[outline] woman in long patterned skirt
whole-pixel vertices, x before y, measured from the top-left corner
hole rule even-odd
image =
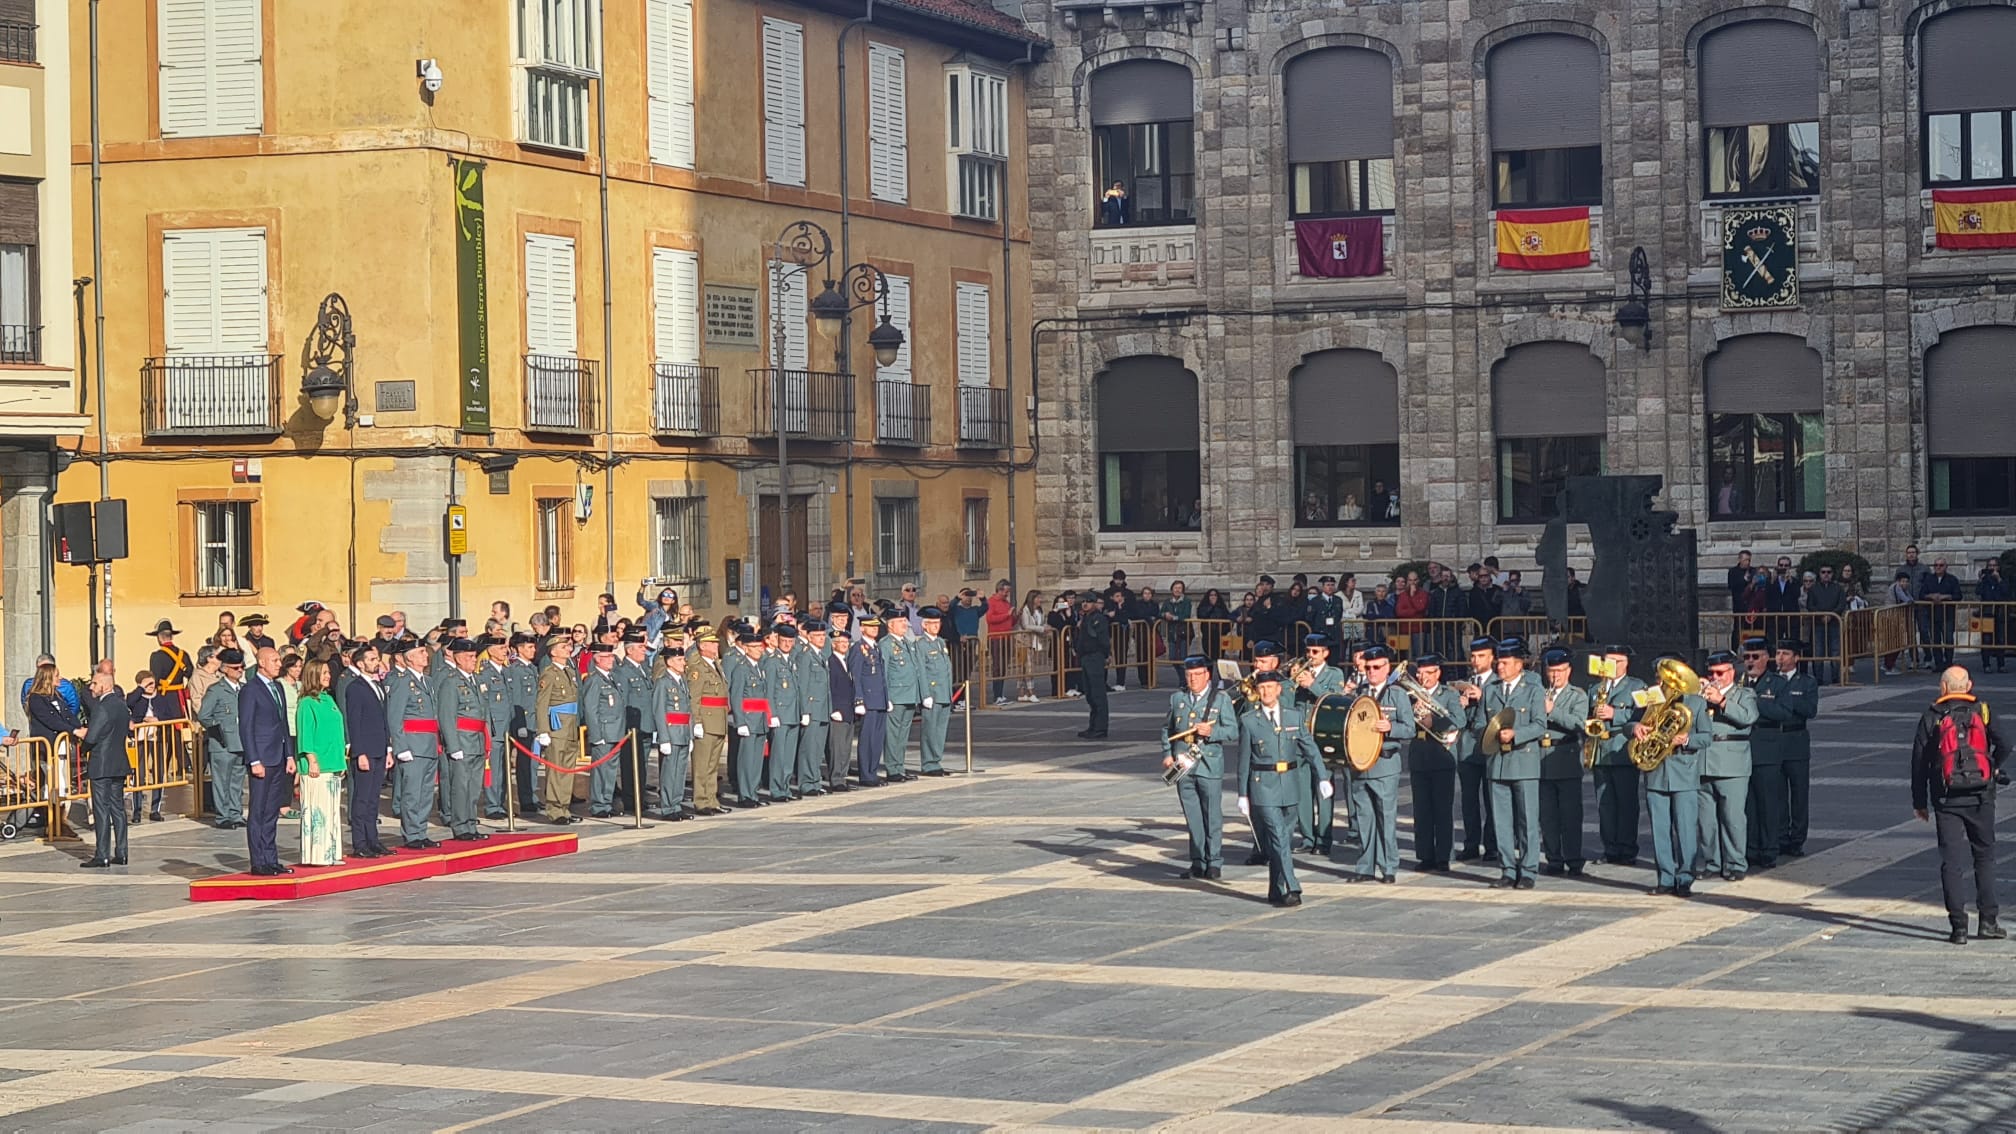
[[[343,716],[328,689],[329,672],[326,662],[310,659],[302,668],[297,713],[297,736],[300,753],[298,781],[301,801],[301,863],[310,867],[342,864],[340,808],[342,777],[347,767],[347,750]]]

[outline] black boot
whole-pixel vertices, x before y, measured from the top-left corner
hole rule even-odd
[[[1982,918],[1979,923],[1977,936],[1983,939],[2005,939],[2008,935],[2006,930],[2001,927],[1995,918]]]
[[[1969,937],[1966,925],[1963,923],[1952,927],[1948,939],[1951,944],[1962,945],[1968,943]]]

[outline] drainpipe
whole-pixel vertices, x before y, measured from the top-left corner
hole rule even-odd
[[[1007,576],[1011,587],[1011,599],[1019,604],[1018,550],[1016,500],[1014,381],[1013,270],[1010,228],[1012,213],[1009,195],[1009,168],[1004,162],[1001,179],[1002,325],[1004,350],[1004,400],[1008,411],[1005,422],[1008,460],[1006,475],[1006,491],[1008,538]],[[1025,45],[1025,56],[1018,64],[1025,78],[1025,100],[1027,87],[1027,68],[1033,61],[1034,41]]]
[[[873,22],[875,0],[867,0],[863,15],[843,25],[837,45],[840,230],[840,259],[843,272],[852,265],[850,236],[851,202],[847,62],[847,45],[850,33],[858,27]],[[855,504],[853,483],[854,439],[851,435],[846,440],[844,462],[844,526],[846,577],[851,580],[856,574],[854,519]],[[836,367],[851,381],[851,339],[852,307],[843,315],[836,351]],[[876,404],[872,396],[868,404]]]
[[[605,591],[614,595],[615,519],[614,475],[615,455],[613,422],[614,412],[613,306],[608,165],[606,140],[606,2],[597,0],[598,62],[596,98],[598,176],[600,215],[601,275],[603,317],[603,408],[605,443],[605,478],[603,508],[605,517]]]
[[[92,287],[95,328],[96,431],[99,455],[100,502],[109,499],[109,470],[105,392],[105,317],[103,301],[103,286],[102,153],[100,102],[100,45],[99,22],[100,0],[91,0],[89,10],[89,73],[93,279],[99,282]],[[109,561],[93,566],[102,581],[103,622],[103,658],[114,658],[115,633],[112,614],[112,567]]]

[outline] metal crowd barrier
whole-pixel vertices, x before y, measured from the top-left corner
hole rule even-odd
[[[1743,640],[1750,637],[1760,637],[1774,641],[1794,637],[1808,646],[1799,658],[1822,684],[1845,683],[1852,681],[1853,672],[1845,648],[1848,639],[1843,616],[1830,612],[1778,612],[1754,616],[1746,612],[1700,612],[1697,618],[1697,639],[1702,648],[1709,651],[1723,649],[1740,650]]]
[[[1543,614],[1529,615],[1501,616],[1491,620],[1485,632],[1490,637],[1500,640],[1514,636],[1521,637],[1534,649],[1555,645],[1570,645],[1589,641],[1589,634],[1586,616],[1571,616],[1564,619],[1556,619]]]
[[[44,839],[51,842],[60,837],[66,777],[56,746],[44,738],[24,737],[0,751],[0,823],[18,830],[23,826],[27,814],[39,810],[45,815]]]

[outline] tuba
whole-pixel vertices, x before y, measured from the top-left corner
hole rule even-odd
[[[1647,711],[1641,722],[1647,730],[1647,735],[1631,741],[1627,752],[1632,762],[1642,773],[1655,770],[1683,744],[1693,724],[1693,712],[1682,702],[1685,695],[1698,693],[1701,687],[1698,675],[1684,662],[1676,658],[1668,658],[1658,662],[1656,701]]]

